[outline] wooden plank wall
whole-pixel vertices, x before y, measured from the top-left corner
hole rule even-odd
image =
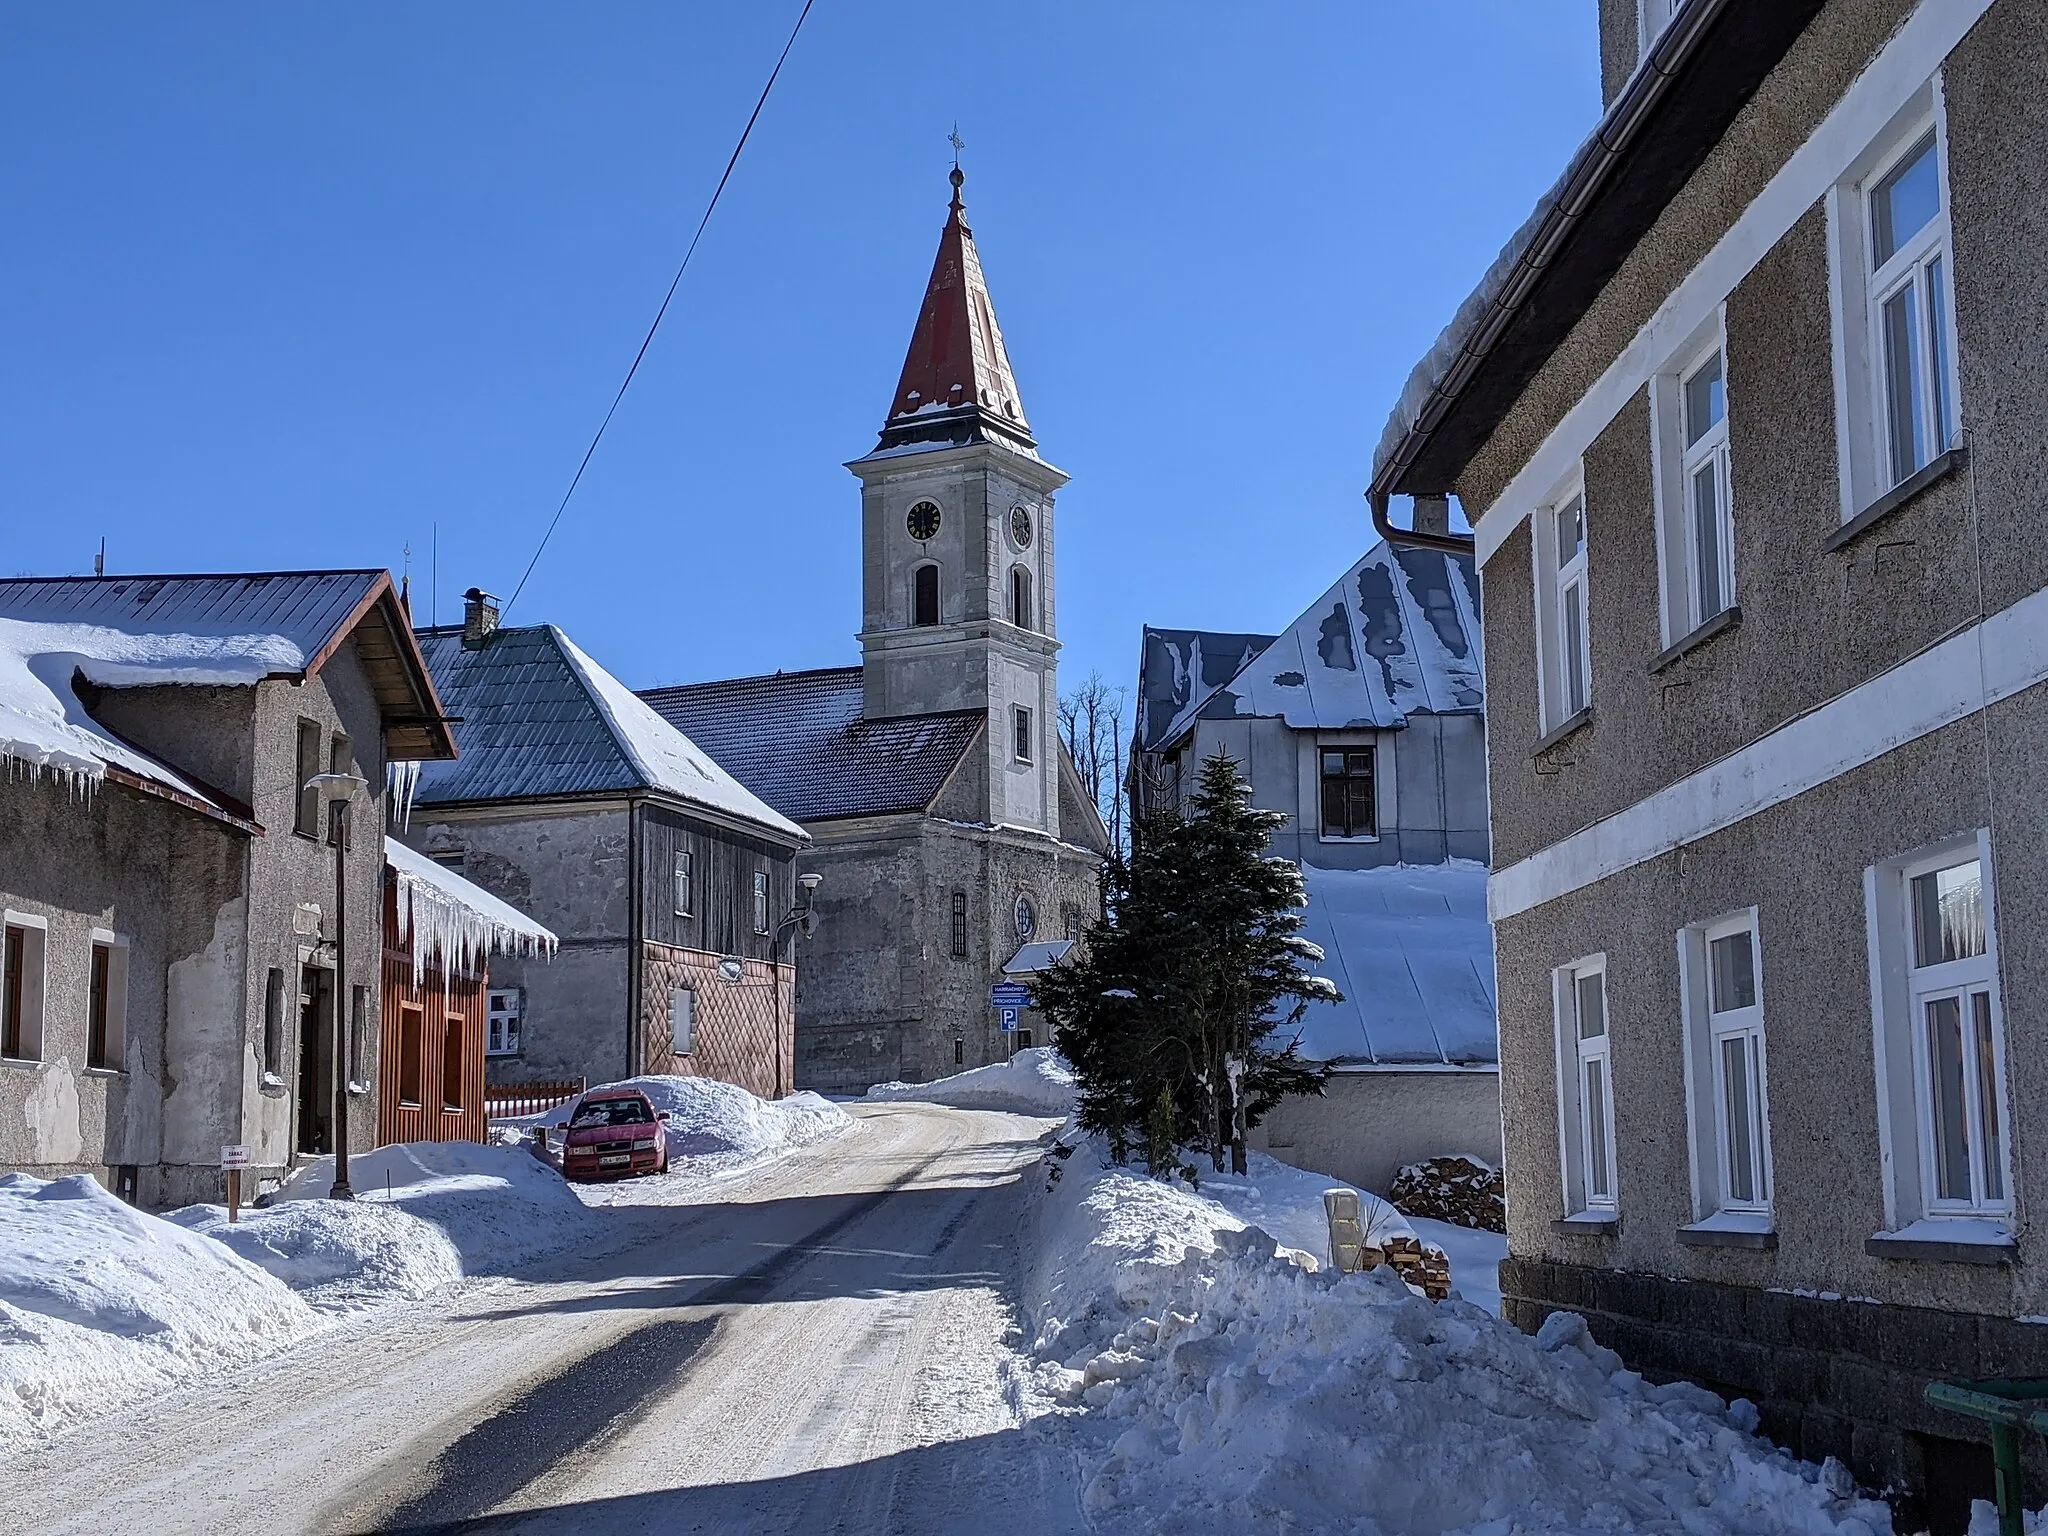
[[[774,925],[792,908],[795,895],[795,854],[770,843],[689,820],[661,807],[647,806],[643,813],[643,938],[663,945],[764,961],[770,958]],[[673,913],[672,879],[675,854],[686,850],[691,854],[692,914],[680,917]],[[753,927],[752,876],[759,870],[769,873],[769,934],[757,934]]]
[[[378,1062],[378,1145],[411,1141],[486,1140],[487,1118],[484,1100],[487,972],[446,972],[431,963],[416,983],[410,946],[398,943],[395,892],[387,888],[380,1010],[380,1046]],[[410,1007],[421,1009],[419,1103],[401,1101],[403,1009]],[[451,1095],[443,1079],[448,1032],[455,1031],[460,1042],[460,1079]]]

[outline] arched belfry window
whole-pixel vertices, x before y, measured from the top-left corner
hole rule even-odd
[[[1031,573],[1025,567],[1017,566],[1011,570],[1010,622],[1022,628],[1035,629],[1035,610],[1033,602]]]
[[[915,626],[926,627],[937,626],[940,622],[940,590],[939,567],[933,563],[917,566],[913,574],[913,610],[912,621]]]

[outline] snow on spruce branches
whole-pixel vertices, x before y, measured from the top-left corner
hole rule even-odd
[[[1268,1043],[1275,1031],[1299,1023],[1309,1001],[1338,998],[1332,983],[1303,969],[1323,956],[1298,935],[1305,890],[1297,867],[1266,852],[1270,835],[1287,818],[1251,805],[1249,786],[1227,753],[1206,761],[1183,815],[1157,815],[1134,827],[1130,854],[1110,859],[1104,874],[1105,917],[1090,930],[1080,958],[1035,978],[1034,1001],[1050,1018],[1077,1081],[1080,1124],[1105,1134],[1119,1162],[1138,1153],[1154,1176],[1197,1177],[1187,1152],[1206,1151],[1216,1172],[1246,1170],[1245,1132],[1286,1095],[1320,1094],[1327,1069]]]

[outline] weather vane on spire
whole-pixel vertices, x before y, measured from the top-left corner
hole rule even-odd
[[[948,142],[952,145],[954,152],[954,168],[958,170],[960,162],[959,157],[961,151],[967,146],[958,131],[957,120],[948,138]]]

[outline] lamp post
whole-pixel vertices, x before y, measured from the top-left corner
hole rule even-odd
[[[777,1089],[784,1087],[780,1075],[780,1012],[781,992],[778,968],[785,938],[793,928],[800,926],[807,936],[815,927],[814,901],[816,888],[822,883],[822,874],[807,871],[797,877],[800,893],[798,902],[778,924],[771,948],[771,984],[774,989],[773,1019],[777,1054]]]
[[[306,784],[329,808],[329,826],[335,857],[334,935],[335,943],[335,977],[332,1000],[333,1137],[335,1157],[335,1178],[328,1195],[333,1200],[353,1200],[348,1173],[347,985],[346,980],[346,872],[347,812],[355,793],[367,787],[367,780],[352,772],[331,772],[314,775]]]

